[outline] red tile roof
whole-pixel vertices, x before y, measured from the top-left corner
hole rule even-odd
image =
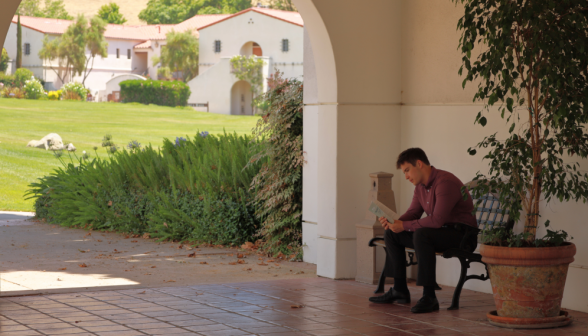
[[[197,30],[204,26],[231,16],[230,14],[212,14],[210,15],[197,15],[177,25],[137,25],[139,26],[126,25],[108,24],[104,36],[108,38],[139,40],[164,40],[167,33],[172,30],[181,31],[192,29],[197,37],[199,35]],[[53,19],[33,17],[21,16],[21,25],[28,28],[47,34],[63,34],[72,21],[68,20]],[[14,16],[12,22],[17,23],[17,16]]]
[[[287,11],[265,8],[253,7],[242,11],[228,16],[228,17],[218,20],[207,25],[197,28],[200,30],[209,27],[213,25],[231,18],[237,16],[244,14],[248,12],[253,11],[275,18],[284,21],[303,27],[303,21],[301,15],[297,12]]]

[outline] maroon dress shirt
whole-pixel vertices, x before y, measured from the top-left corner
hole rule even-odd
[[[421,184],[416,186],[411,204],[409,208],[399,219],[403,224],[404,230],[413,232],[417,229],[422,228],[440,228],[442,225],[450,223],[460,223],[476,227],[478,226],[475,218],[472,212],[474,208],[472,198],[467,190],[468,198],[464,201],[461,192],[461,188],[463,184],[456,176],[446,171],[436,169],[432,166],[432,172],[426,185]],[[424,211],[427,215],[427,217],[420,219]]]

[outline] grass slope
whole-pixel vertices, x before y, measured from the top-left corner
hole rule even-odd
[[[115,142],[120,148],[125,147],[132,140],[137,140],[144,146],[150,143],[155,147],[161,146],[163,138],[175,139],[176,136],[192,137],[199,131],[207,131],[211,133],[223,133],[223,128],[228,132],[236,132],[240,134],[250,134],[258,118],[249,116],[227,116],[185,109],[135,104],[92,103],[66,101],[45,101],[0,99],[0,210],[33,211],[33,204],[31,200],[24,200],[23,195],[28,188],[28,184],[45,175],[61,165],[52,152],[42,149],[25,147],[30,140],[38,140],[50,133],[58,133],[66,143],[72,142],[77,148],[76,154],[80,155],[85,150],[92,158],[95,154],[92,147],[97,146],[99,156],[108,157],[101,145],[101,139],[106,134],[112,134]]]

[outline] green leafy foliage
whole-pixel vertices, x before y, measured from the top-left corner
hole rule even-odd
[[[120,7],[115,3],[111,2],[111,3],[101,6],[98,12],[97,16],[103,20],[108,23],[115,24],[123,24],[128,21],[124,17],[122,13],[120,13]]]
[[[231,72],[240,80],[246,81],[250,83],[253,96],[253,100],[252,104],[255,106],[261,106],[264,108],[268,108],[262,102],[266,101],[265,97],[260,96],[263,84],[263,75],[262,70],[265,63],[262,59],[254,55],[249,56],[237,55],[232,57],[230,61],[232,69]]]
[[[37,216],[65,226],[88,227],[99,230],[109,230],[140,234],[146,233],[162,239],[199,241],[220,244],[239,244],[252,240],[259,224],[251,204],[253,191],[248,188],[263,161],[242,169],[248,161],[252,144],[251,137],[228,134],[216,136],[203,133],[191,139],[177,138],[174,143],[166,139],[160,151],[148,146],[141,150],[127,150],[110,151],[108,160],[72,158],[67,163],[58,151],[58,157],[65,166],[31,184],[28,194],[34,198]],[[103,145],[108,149],[115,145],[111,136],[104,136]]]
[[[84,87],[82,83],[76,82],[71,82],[64,85],[61,90],[61,96],[68,97],[72,97],[71,93],[76,94],[73,96],[79,96],[80,100],[85,101],[86,101],[89,90]]]
[[[89,22],[83,15],[78,15],[75,21],[69,25],[64,34],[59,37],[54,38],[44,37],[43,46],[38,55],[43,59],[56,74],[61,82],[65,83],[77,74],[83,77],[82,83],[83,85],[93,68],[94,60],[96,56],[106,57],[108,45],[104,38],[104,34],[106,27],[106,23],[98,17],[91,18]],[[86,50],[90,51],[87,56]]]
[[[144,104],[154,104],[164,106],[169,106],[173,107],[178,106],[187,106],[187,101],[191,93],[189,86],[182,82],[178,81],[168,82],[170,81],[147,80],[128,80],[120,83],[121,93],[121,99],[125,102],[136,102]]]
[[[2,52],[0,58],[0,73],[5,73],[9,65],[9,57],[7,52],[5,48],[2,48]]]
[[[199,41],[191,30],[183,32],[177,32],[173,31],[166,34],[166,43],[165,48],[162,48],[160,57],[153,57],[152,59],[154,66],[160,62],[162,67],[158,70],[158,78],[161,70],[161,77],[166,78],[171,78],[176,77],[182,81],[187,82],[198,75],[199,45]]]
[[[41,7],[41,0],[22,0],[17,11],[20,15],[38,17],[50,18],[68,20],[73,20],[73,17],[69,15],[65,8],[63,0],[44,0],[44,6]]]
[[[26,99],[39,99],[47,96],[41,83],[38,79],[33,78],[26,81],[23,87],[24,94]]]
[[[294,79],[283,79],[277,71],[269,80],[269,90],[263,97],[268,103],[268,112],[259,120],[254,132],[257,142],[256,153],[247,166],[257,165],[260,161],[267,160],[253,180],[251,186],[258,191],[255,196],[255,201],[257,205],[256,216],[263,222],[259,235],[264,241],[262,248],[270,254],[296,255],[300,259],[301,253],[302,219],[302,167],[304,163],[302,144],[302,131],[303,87],[302,83]]]
[[[297,10],[292,1],[293,0],[271,0],[270,2],[270,6],[272,9],[276,9],[290,11],[297,11]]]
[[[4,87],[10,86],[14,86],[15,84],[15,76],[13,75],[6,75],[5,73],[1,72],[0,73],[0,83],[2,83],[6,86]]]
[[[192,17],[197,14],[231,14],[251,7],[251,0],[149,0],[146,8],[139,13],[139,18],[149,24],[176,24],[184,21]]]
[[[14,78],[14,85],[18,87],[23,87],[26,81],[31,79],[34,75],[33,76],[33,72],[26,68],[20,68],[15,71]]]
[[[518,220],[523,209],[526,213],[524,233],[515,239],[534,242],[540,215],[540,201],[562,200],[588,201],[588,174],[581,170],[578,162],[568,162],[572,157],[586,158],[588,154],[588,135],[584,127],[588,121],[588,59],[585,54],[588,43],[588,0],[540,1],[506,0],[480,1],[476,0],[454,0],[464,4],[465,14],[457,24],[462,33],[459,46],[464,55],[459,73],[466,75],[463,84],[479,80],[478,90],[473,99],[485,102],[485,109],[476,116],[475,123],[485,126],[488,122],[485,116],[493,105],[498,105],[502,118],[510,124],[508,137],[493,134],[484,138],[476,147],[490,152],[483,158],[489,161],[490,167],[487,174],[478,173],[475,179],[481,181],[474,193],[497,192],[501,201],[510,212],[511,219]],[[562,235],[553,234],[544,240],[558,241]],[[477,59],[472,59],[474,49],[482,49]],[[468,152],[474,156],[477,151],[471,147]]]

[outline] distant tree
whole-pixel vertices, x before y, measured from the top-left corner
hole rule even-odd
[[[86,34],[86,47],[89,51],[89,56],[86,56],[86,61],[84,69],[84,73],[83,77],[82,84],[85,84],[85,81],[93,69],[94,60],[96,56],[100,56],[103,58],[107,57],[107,50],[108,44],[104,38],[104,33],[106,29],[106,22],[99,17],[95,15],[90,21],[90,25],[87,29]],[[90,63],[91,59],[91,67],[87,67]]]
[[[64,1],[62,0],[45,0],[45,5],[43,11],[43,16],[41,17],[69,20],[73,20],[74,18],[73,16],[69,15],[65,8]]]
[[[53,18],[58,19],[73,20],[73,17],[69,15],[65,8],[63,0],[45,0],[43,8],[41,8],[41,0],[22,0],[17,11],[20,15],[27,16],[38,17]]]
[[[18,15],[17,24],[17,48],[16,65],[16,69],[18,69],[22,67],[22,28],[20,20],[20,15]]]
[[[119,12],[120,8],[116,3],[111,2],[111,3],[104,5],[100,8],[98,12],[98,16],[103,20],[108,23],[115,24],[123,24],[127,21],[121,13]]]
[[[3,73],[7,71],[8,65],[9,57],[7,52],[5,48],[3,48],[2,51],[0,58],[0,73]]]
[[[270,8],[275,9],[290,11],[297,11],[296,7],[294,5],[291,0],[271,0],[270,4]]]
[[[192,17],[197,14],[231,14],[251,7],[251,0],[149,0],[147,4],[147,8],[143,9],[139,14],[139,18],[149,24],[176,24],[184,21]]]
[[[183,32],[177,32],[173,31],[166,34],[166,44],[161,51],[161,56],[152,58],[153,65],[162,64],[157,74],[168,79],[171,75],[180,79],[184,82],[188,82],[198,74],[199,46],[199,41],[190,30]],[[169,71],[165,69],[167,67]]]
[[[50,40],[46,35],[43,42],[43,46],[39,53],[39,57],[46,61],[57,61],[56,65],[50,63],[50,68],[56,73],[62,83],[76,75],[83,76],[82,82],[83,84],[91,71],[92,71],[94,58],[98,55],[102,57],[106,57],[107,44],[104,39],[104,34],[106,23],[98,17],[93,17],[88,25],[88,21],[83,15],[79,15],[75,21],[70,25],[62,36]],[[86,55],[86,49],[89,49],[89,55]]]

